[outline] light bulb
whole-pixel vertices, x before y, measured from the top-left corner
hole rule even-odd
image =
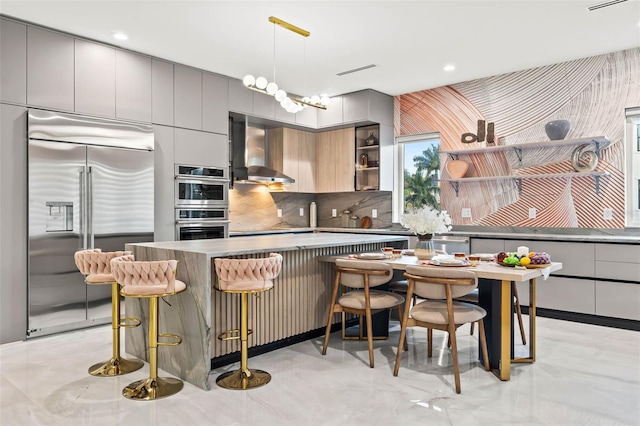
[[[298,111],[293,103],[291,105],[287,106],[286,111],[290,113],[295,113]]]
[[[285,91],[281,89],[275,93],[275,98],[278,102],[282,102],[286,97],[287,95]]]
[[[283,106],[286,108],[293,103],[291,99],[288,97],[286,97],[282,102]]]
[[[302,98],[302,101],[308,103],[310,102],[310,98],[306,96]]]
[[[267,79],[264,77],[261,76],[256,79],[256,87],[263,90],[265,89],[268,83]]]
[[[310,100],[312,104],[318,104],[320,101],[320,97],[317,95],[313,95]]]
[[[246,87],[250,87],[254,85],[256,80],[255,81],[255,77],[252,75],[246,75],[243,79],[243,83],[245,86]]]
[[[330,103],[330,99],[328,95],[324,94],[320,96],[320,101],[321,105],[326,106],[328,106]]]
[[[275,82],[271,82],[267,84],[266,89],[267,93],[272,96],[276,94],[278,90],[278,87],[276,83]]]

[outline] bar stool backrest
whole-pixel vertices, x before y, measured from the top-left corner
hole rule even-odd
[[[132,251],[125,251],[103,252],[98,248],[94,249],[88,249],[75,252],[74,257],[75,263],[80,272],[84,275],[97,274],[111,274],[111,269],[110,262],[113,258],[132,254]]]
[[[461,297],[471,292],[477,287],[478,283],[476,274],[471,271],[442,267],[439,268],[435,267],[411,266],[406,267],[406,274],[419,276],[425,280],[415,280],[414,294],[427,299],[447,299],[446,290],[446,284],[450,284],[452,298]],[[432,278],[432,282],[428,281]],[[455,281],[459,281],[458,285]]]
[[[280,274],[282,262],[282,255],[275,253],[270,253],[269,257],[265,258],[236,259],[226,258],[218,258],[214,259],[216,273],[218,280],[218,289],[224,291],[250,291],[265,290],[273,287],[273,280]]]
[[[390,281],[393,275],[393,270],[391,266],[387,264],[368,260],[346,259],[336,259],[336,266],[339,268],[343,268],[370,271],[386,271],[389,273],[385,275],[369,275],[369,287],[377,287]],[[340,277],[340,282],[341,284],[351,288],[364,288],[364,275],[361,273],[357,273],[341,272]]]
[[[112,273],[118,283],[123,286],[122,293],[128,295],[155,295],[170,294],[176,292],[175,283],[176,283],[175,276],[178,260],[149,261],[134,261],[132,256],[123,256],[112,259],[111,264]]]

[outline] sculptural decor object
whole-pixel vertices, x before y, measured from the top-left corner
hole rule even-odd
[[[464,177],[468,169],[469,165],[466,161],[460,160],[451,160],[446,163],[446,168],[452,178],[456,179]]]
[[[548,122],[545,126],[545,131],[550,140],[561,140],[565,138],[569,131],[570,127],[570,122],[567,120],[555,120]]]

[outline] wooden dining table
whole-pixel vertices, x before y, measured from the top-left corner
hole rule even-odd
[[[484,320],[487,340],[489,358],[491,369],[499,379],[506,381],[511,379],[511,363],[534,363],[536,358],[536,280],[540,277],[546,279],[550,273],[562,269],[562,262],[552,262],[544,268],[506,267],[493,262],[478,262],[474,266],[456,267],[456,269],[465,269],[473,271],[479,279],[479,305],[487,311],[487,315]],[[513,283],[529,281],[529,351],[528,356],[520,357],[514,357],[513,330],[513,298],[512,287]],[[397,258],[372,259],[371,262],[383,262],[390,265],[395,270],[405,270],[408,265],[422,265],[426,267],[440,268],[453,266],[441,266],[429,265],[414,256],[403,255]],[[337,258],[346,258],[346,256],[319,256],[318,261],[335,263]]]

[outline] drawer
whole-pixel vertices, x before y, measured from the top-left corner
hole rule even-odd
[[[518,246],[524,246],[528,247],[530,251],[543,252],[549,253],[552,261],[562,262],[563,266],[561,270],[556,272],[557,274],[591,278],[595,278],[595,250],[594,243],[578,242],[571,242],[512,240],[505,240],[505,247],[508,252],[516,251]]]
[[[610,282],[596,281],[596,314],[602,316],[630,319],[633,320],[640,320],[640,284]]]
[[[612,244],[595,244],[595,261],[605,261],[640,264],[640,245]]]
[[[606,261],[595,261],[595,278],[604,279],[620,280],[640,282],[640,263],[630,263]]]
[[[595,281],[550,276],[546,281],[541,278],[536,280],[536,285],[537,307],[572,312],[591,314],[596,314],[595,289]],[[518,293],[521,305],[529,305],[529,286],[528,282],[518,283]]]

